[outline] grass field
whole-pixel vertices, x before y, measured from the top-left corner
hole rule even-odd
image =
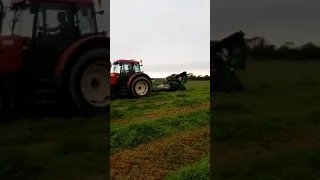
[[[320,62],[250,62],[246,70],[238,73],[241,80],[246,88],[245,92],[232,94],[216,93],[211,94],[212,102],[212,112],[210,113],[210,101],[209,82],[201,81],[190,81],[187,85],[188,91],[167,93],[163,92],[153,92],[148,98],[136,99],[125,99],[113,101],[111,109],[111,158],[111,178],[124,180],[129,179],[152,179],[187,180],[195,179],[204,180],[209,179],[210,124],[212,133],[213,151],[211,158],[213,179],[218,180],[238,179],[243,180],[276,180],[280,179],[297,180],[304,179],[315,180],[320,178],[320,138],[319,134],[320,126],[320,77],[319,73]],[[23,120],[0,125],[0,179],[13,180],[23,179],[28,180],[44,179],[49,180],[63,179],[94,180],[107,180],[107,143],[108,137],[106,131],[107,124],[106,115],[91,119],[78,118],[66,119],[51,118],[34,120]],[[210,123],[210,114],[213,121]]]
[[[111,109],[111,158],[111,179],[142,179],[146,178],[163,179],[168,173],[186,165],[197,162],[205,156],[209,157],[209,141],[210,103],[209,82],[191,82],[187,84],[188,91],[167,93],[163,92],[153,92],[148,98],[136,99],[125,99],[113,101]],[[53,180],[73,179],[82,180],[104,180],[108,179],[107,159],[108,149],[107,143],[109,138],[107,134],[108,116],[102,116],[89,119],[75,117],[71,119],[50,118],[30,119],[21,120],[0,125],[0,180],[36,180],[40,179]]]
[[[320,62],[251,62],[245,71],[239,72],[239,76],[246,88],[246,92],[232,94],[214,93],[210,95],[213,100],[212,113],[213,121],[211,124],[212,139],[215,145],[213,149],[212,164],[213,171],[211,172],[214,180],[229,180],[233,179],[242,180],[299,180],[303,179],[314,180],[319,179],[320,175],[320,138],[319,134],[320,130]],[[200,164],[194,169],[206,167]]]
[[[179,169],[194,163],[200,162],[201,158],[209,158],[210,150],[210,85],[209,81],[189,81],[186,86],[188,90],[184,92],[152,92],[149,98],[119,100],[112,102],[111,111],[111,165],[111,179],[116,180],[166,179],[169,174],[179,173]]]

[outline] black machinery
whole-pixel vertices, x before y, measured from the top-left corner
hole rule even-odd
[[[171,92],[174,91],[182,91],[186,90],[186,87],[183,85],[187,83],[188,79],[187,72],[185,71],[179,74],[173,74],[167,77],[164,82],[160,84],[156,84],[156,87],[161,89],[165,89],[163,90]]]
[[[211,75],[211,92],[226,92],[243,91],[244,88],[235,73],[236,69],[245,69],[246,65],[247,57],[249,51],[244,37],[246,35],[241,31],[234,33],[227,37],[219,41],[211,41],[211,46],[210,51],[211,57],[210,61]]]

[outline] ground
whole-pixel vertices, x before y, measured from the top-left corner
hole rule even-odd
[[[181,179],[209,179],[210,124],[213,143],[211,159],[213,179],[229,180],[234,179],[252,180],[301,179],[316,180],[320,175],[320,138],[318,134],[320,127],[320,99],[319,62],[278,62],[267,61],[250,63],[247,69],[238,73],[241,80],[246,88],[245,92],[232,94],[216,93],[211,94],[212,102],[212,112],[210,113],[210,101],[209,82],[203,81],[188,81],[186,92],[153,92],[149,98],[116,100],[112,102],[110,139],[111,143],[111,179],[167,179],[172,180]],[[67,119],[52,118],[33,120],[23,120],[0,125],[0,178],[8,180],[35,180],[40,179],[53,180],[57,179],[100,180],[107,179],[107,155],[108,151],[107,116],[103,116],[90,119],[79,118]]]
[[[212,179],[219,180],[281,180],[299,180],[303,179],[316,180],[320,178],[320,136],[318,135],[320,131],[320,109],[319,105],[320,99],[320,84],[319,77],[320,62],[284,62],[267,61],[263,62],[250,62],[246,70],[238,73],[241,80],[246,88],[245,92],[241,93],[226,94],[222,93],[212,93],[211,115],[212,119],[211,124],[211,140],[213,144],[211,156]],[[199,162],[183,168],[176,173],[171,175],[170,179],[209,179],[209,158],[204,158]]]
[[[165,179],[170,173],[174,173],[185,166],[199,162],[202,158],[209,157],[210,151],[210,81],[189,81],[186,85],[187,91],[173,92],[152,92],[149,98],[120,100],[112,102],[111,109],[111,134],[110,138],[111,142],[111,179],[118,180]]]
[[[111,128],[110,132],[111,152],[111,179],[142,179],[146,177],[153,179],[162,179],[170,172],[188,164],[194,163],[204,156],[209,157],[209,142],[210,104],[209,81],[204,82],[191,82],[187,84],[188,91],[182,92],[152,92],[149,98],[135,99],[124,99],[113,101],[111,109]],[[11,180],[35,180],[39,179],[54,180],[59,179],[96,180],[103,180],[108,179],[107,172],[108,152],[109,148],[107,144],[109,139],[107,126],[109,122],[106,114],[99,117],[87,118],[75,117],[71,119],[50,118],[28,119],[11,122],[0,125],[0,179]]]
[[[211,124],[212,139],[214,143],[212,155],[213,179],[229,180],[233,179],[246,180],[257,179],[265,180],[288,179],[288,180],[303,179],[315,180],[320,178],[320,136],[318,135],[320,131],[320,109],[319,105],[320,99],[320,84],[319,77],[320,62],[300,62],[286,61],[282,62],[270,61],[264,62],[251,62],[246,70],[238,74],[247,90],[245,92],[226,95],[222,93],[215,93],[211,94],[212,102],[212,113],[213,121]]]

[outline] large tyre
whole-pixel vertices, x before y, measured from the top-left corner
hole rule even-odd
[[[130,90],[132,95],[137,98],[144,97],[148,96],[150,94],[151,88],[151,83],[149,79],[143,76],[141,76],[136,78],[135,78],[131,84]]]
[[[71,69],[68,87],[72,102],[76,107],[78,111],[87,115],[93,115],[101,113],[109,113],[110,101],[110,53],[109,49],[103,48],[90,50],[81,56],[75,63]]]

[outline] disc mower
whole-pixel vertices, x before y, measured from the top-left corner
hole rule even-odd
[[[157,88],[164,89],[164,90],[169,92],[176,91],[182,91],[186,90],[186,87],[183,85],[187,83],[188,79],[187,72],[185,71],[179,74],[173,74],[165,79],[165,82],[157,84],[156,85]]]
[[[106,36],[106,32],[99,32],[98,29],[96,19],[97,14],[103,14],[103,11],[98,12],[95,10],[93,0],[12,0],[8,11],[13,11],[13,17],[6,16],[5,18],[11,18],[10,25],[11,34],[7,36],[0,36],[0,111],[4,111],[7,109],[18,109],[28,107],[36,107],[49,106],[62,107],[68,111],[75,111],[86,114],[108,113],[110,104],[110,58],[109,54],[110,44],[110,39]],[[4,12],[2,7],[1,15]]]
[[[210,47],[211,55],[210,66],[212,76],[211,83],[211,91],[216,92],[226,92],[243,91],[244,87],[234,72],[238,69],[245,69],[246,65],[247,56],[249,51],[244,38],[245,34],[241,31],[234,33],[227,37],[219,41],[211,41],[211,49]]]

